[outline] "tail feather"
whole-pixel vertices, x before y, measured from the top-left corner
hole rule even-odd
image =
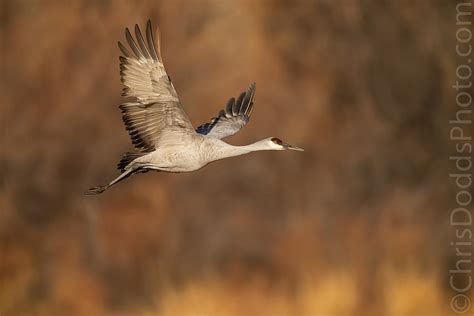
[[[118,171],[119,169],[122,173],[124,172],[126,167],[134,160],[146,154],[147,153],[135,152],[126,152],[122,157],[120,161],[117,165]]]

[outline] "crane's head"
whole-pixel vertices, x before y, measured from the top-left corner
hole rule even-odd
[[[304,151],[304,149],[294,146],[284,142],[280,139],[275,137],[271,137],[266,140],[270,148],[274,150],[288,150]]]

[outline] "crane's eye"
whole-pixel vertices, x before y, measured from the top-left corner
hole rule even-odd
[[[278,139],[280,138],[275,138],[275,137],[271,139],[272,142],[276,144],[280,145],[282,144],[282,140]]]

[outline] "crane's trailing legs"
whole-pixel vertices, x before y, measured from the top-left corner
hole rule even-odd
[[[130,169],[125,171],[116,178],[106,185],[101,185],[94,187],[91,188],[85,192],[85,195],[94,195],[99,194],[103,192],[111,186],[121,181],[138,172],[136,169]]]

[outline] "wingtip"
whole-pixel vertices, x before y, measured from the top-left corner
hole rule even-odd
[[[126,27],[124,31],[124,34],[126,39],[129,44],[130,42],[131,38],[133,41],[133,38],[130,31],[128,27]]]
[[[119,49],[123,55],[125,57],[129,57],[130,55],[130,54],[123,44],[119,41],[117,42]]]
[[[148,19],[147,23],[146,24],[146,33],[150,33],[150,35],[153,31],[151,19]]]
[[[255,92],[256,88],[256,82],[254,82],[250,84],[248,90],[250,93],[251,91]]]

